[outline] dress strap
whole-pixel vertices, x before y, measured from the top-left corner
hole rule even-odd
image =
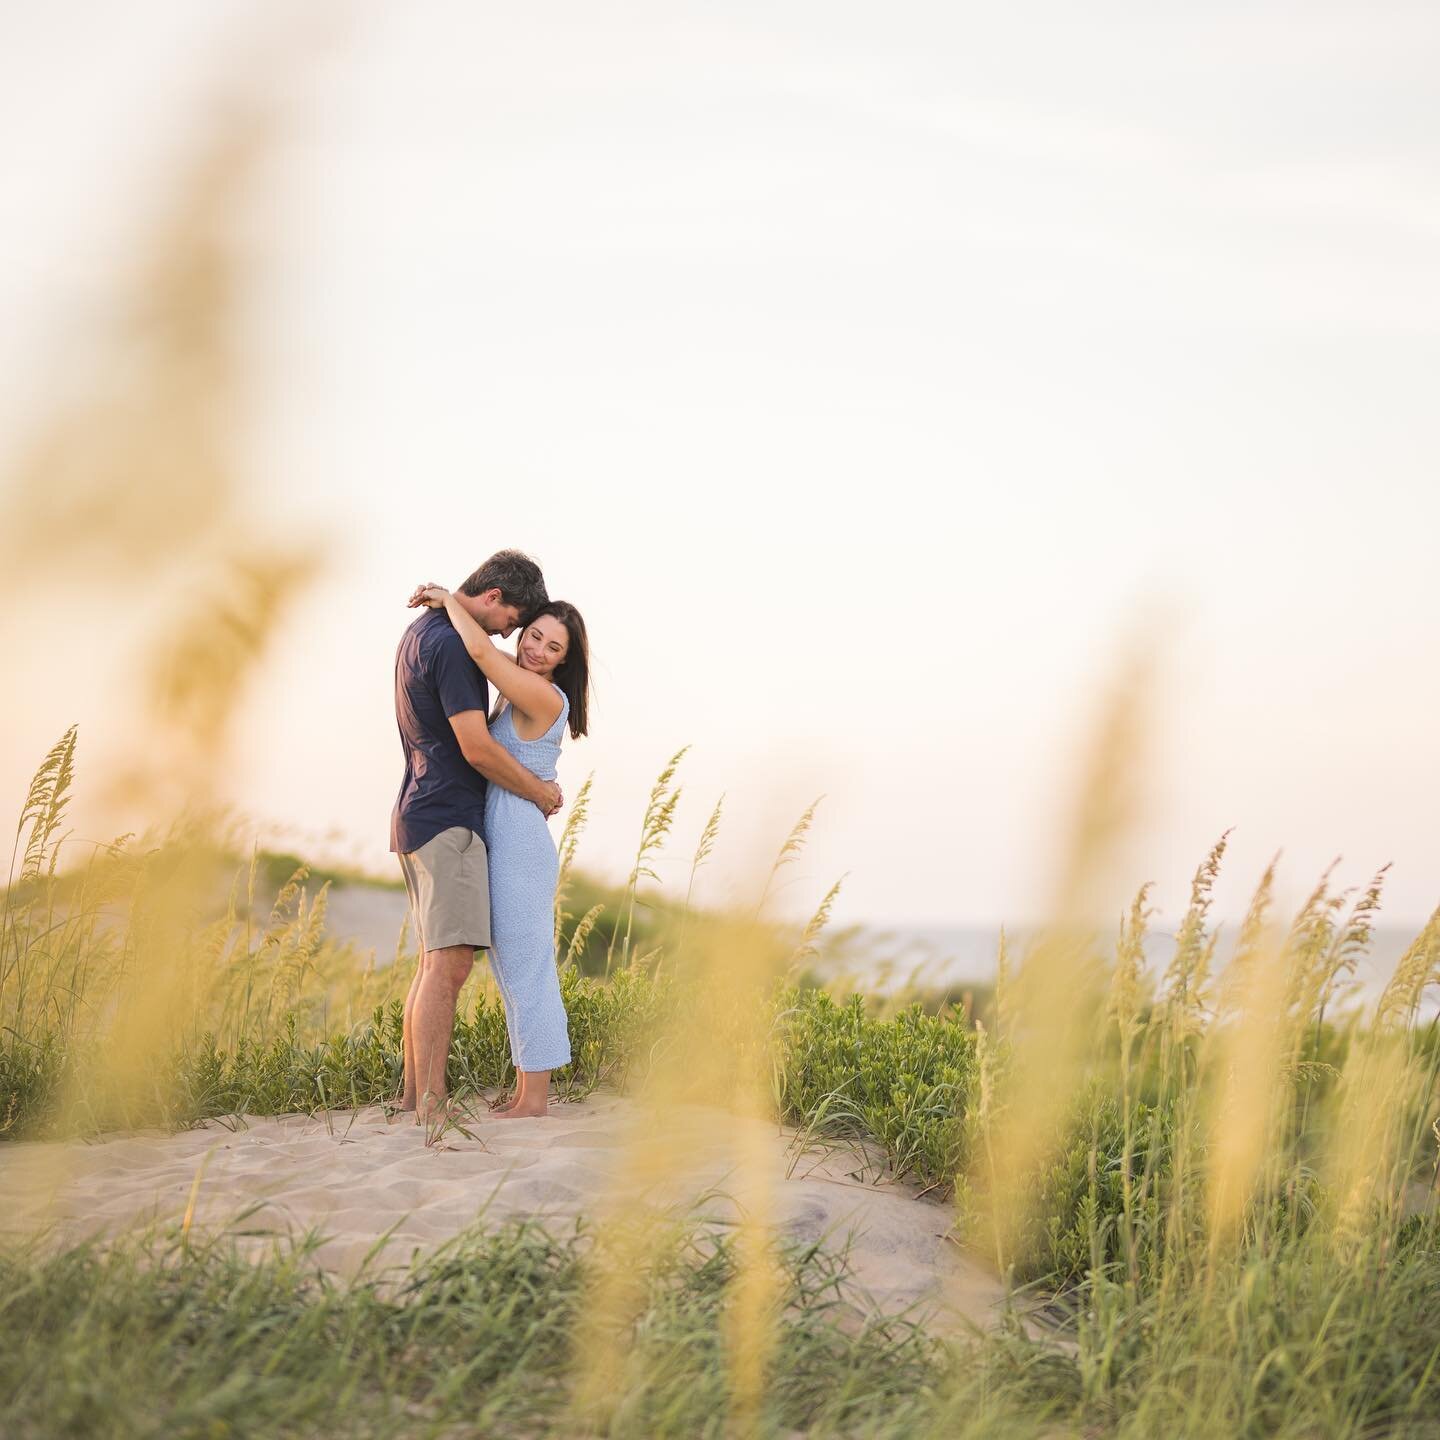
[[[570,703],[568,698],[563,689],[552,681],[552,686],[560,696],[562,700],[561,711],[547,733],[547,738],[557,730],[562,729],[568,718]]]

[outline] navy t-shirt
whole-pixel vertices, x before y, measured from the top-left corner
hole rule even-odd
[[[465,760],[448,717],[466,711],[488,712],[489,686],[443,610],[430,609],[415,620],[402,637],[397,651],[395,679],[396,718],[405,755],[404,777],[392,816],[391,850],[412,852],[449,827],[466,826],[482,835],[487,781]]]

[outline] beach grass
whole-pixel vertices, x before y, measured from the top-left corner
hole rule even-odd
[[[522,1223],[462,1236],[402,1280],[329,1281],[314,1264],[314,1235],[258,1259],[187,1227],[109,1243],[11,1247],[0,1261],[0,1434],[7,1436],[373,1435],[1318,1437],[1440,1436],[1440,1244],[1435,1200],[1438,1039],[1422,1003],[1440,975],[1440,911],[1415,939],[1377,1003],[1361,1011],[1346,992],[1383,896],[1383,873],[1352,895],[1323,880],[1295,916],[1277,917],[1269,869],[1239,932],[1222,946],[1209,906],[1226,843],[1201,860],[1166,974],[1143,967],[1148,891],[1141,888],[1116,935],[1100,934],[1092,917],[1135,809],[1147,684],[1139,661],[1122,673],[1085,765],[1048,921],[977,1009],[825,993],[803,974],[837,891],[819,896],[809,925],[783,925],[764,913],[774,876],[803,846],[814,806],[784,841],[752,912],[718,915],[691,903],[722,830],[723,804],[711,806],[682,901],[656,889],[657,860],[681,806],[681,750],[651,791],[626,884],[606,887],[575,868],[589,792],[576,796],[564,839],[555,929],[576,1059],[555,1081],[564,1098],[614,1085],[656,1107],[638,1169],[669,1162],[664,1104],[699,1098],[791,1123],[818,1146],[864,1141],[884,1166],[953,1201],[954,1239],[1006,1278],[1017,1312],[984,1335],[942,1335],[871,1313],[847,1285],[843,1254],[778,1246],[765,1235],[766,1196],[739,1167],[751,1222],[726,1233],[683,1225],[633,1229],[623,1211],[572,1237]],[[282,533],[242,502],[250,480],[238,420],[245,394],[243,198],[275,133],[250,106],[227,105],[138,252],[143,260],[104,346],[66,346],[76,385],[12,447],[0,579],[17,597],[59,573],[103,587],[110,615],[163,614],[127,663],[139,680],[138,708],[116,699],[116,734],[129,733],[108,789],[146,832],[87,844],[66,835],[78,742],[72,730],[48,753],[24,801],[0,916],[0,1142],[74,1140],[141,1126],[183,1127],[232,1112],[332,1114],[393,1096],[399,1085],[398,1006],[414,957],[377,967],[326,934],[324,876],[258,855],[235,868],[233,834],[208,817],[256,666],[324,559],[324,537]],[[462,1093],[509,1083],[508,1049],[497,996],[477,986],[457,1023],[451,1078]]]
[[[309,1259],[314,1239],[276,1245],[263,1259],[240,1257],[229,1243],[160,1233],[103,1248],[81,1245],[42,1260],[0,1259],[0,1386],[7,1437],[213,1435],[436,1434],[508,1437],[583,1433],[570,1393],[574,1338],[591,1271],[607,1261],[584,1230],[557,1235],[525,1221],[465,1234],[403,1273],[331,1284]],[[876,1434],[906,1434],[896,1407],[912,1412],[939,1375],[944,1349],[913,1322],[869,1311],[851,1289],[843,1255],[793,1245],[776,1252],[784,1277],[783,1320],[760,1433],[839,1433],[858,1424]],[[631,1437],[725,1435],[729,1368],[723,1312],[738,1266],[733,1235],[675,1224],[663,1236],[650,1232],[641,1308],[628,1332],[624,1403],[604,1433]]]
[[[1440,1435],[1440,1224],[1435,1203],[1437,1032],[1419,1016],[1440,957],[1440,922],[1425,926],[1368,1012],[1345,1003],[1345,983],[1367,944],[1384,877],[1350,896],[1321,883],[1294,917],[1274,919],[1270,872],[1225,951],[1207,913],[1225,842],[1199,866],[1168,971],[1144,969],[1145,890],[1111,941],[1062,925],[1001,971],[985,1024],[962,1009],[831,994],[803,976],[820,928],[654,906],[641,950],[640,892],[627,886],[608,976],[565,961],[568,940],[590,911],[561,913],[561,973],[576,1058],[555,1080],[563,1100],[613,1086],[660,1108],[638,1168],[681,1161],[665,1146],[664,1105],[702,1099],[791,1124],[814,1146],[862,1142],[874,1167],[953,1203],[954,1242],[990,1262],[1011,1284],[1017,1313],[988,1334],[944,1336],[868,1311],[832,1252],[786,1252],[758,1227],[635,1229],[613,1214],[573,1237],[522,1224],[466,1236],[398,1282],[325,1280],[306,1259],[318,1236],[257,1260],[188,1232],[8,1255],[0,1320],[6,1434],[433,1434]],[[24,804],[0,933],[0,1119],[6,1139],[82,1137],[141,1126],[184,1127],[227,1114],[332,1113],[391,1099],[400,1086],[399,995],[414,957],[376,969],[324,933],[325,885],[313,893],[303,865],[258,901],[255,860],[217,885],[227,848],[204,826],[90,847],[67,864],[62,825],[75,772],[74,735],[48,754]],[[509,1084],[508,1043],[499,996],[477,985],[458,1018],[450,1074],[460,1094]],[[1029,1110],[1037,1040],[1047,1045],[1058,1102]],[[1026,969],[1064,980],[1061,989],[1023,985]],[[767,1197],[745,1197],[763,1221]]]

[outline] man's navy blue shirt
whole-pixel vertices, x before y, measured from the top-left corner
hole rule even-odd
[[[402,853],[414,851],[447,828],[465,825],[482,836],[487,782],[465,759],[448,717],[466,711],[488,712],[489,686],[443,610],[430,609],[415,620],[401,639],[396,656],[395,701],[397,722],[405,755],[404,777],[392,816],[391,850]]]

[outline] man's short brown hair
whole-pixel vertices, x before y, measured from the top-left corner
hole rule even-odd
[[[459,588],[459,593],[472,598],[493,589],[500,589],[503,603],[517,607],[521,624],[528,624],[534,613],[548,603],[548,596],[540,566],[534,559],[516,550],[503,550],[494,554],[469,576]]]

